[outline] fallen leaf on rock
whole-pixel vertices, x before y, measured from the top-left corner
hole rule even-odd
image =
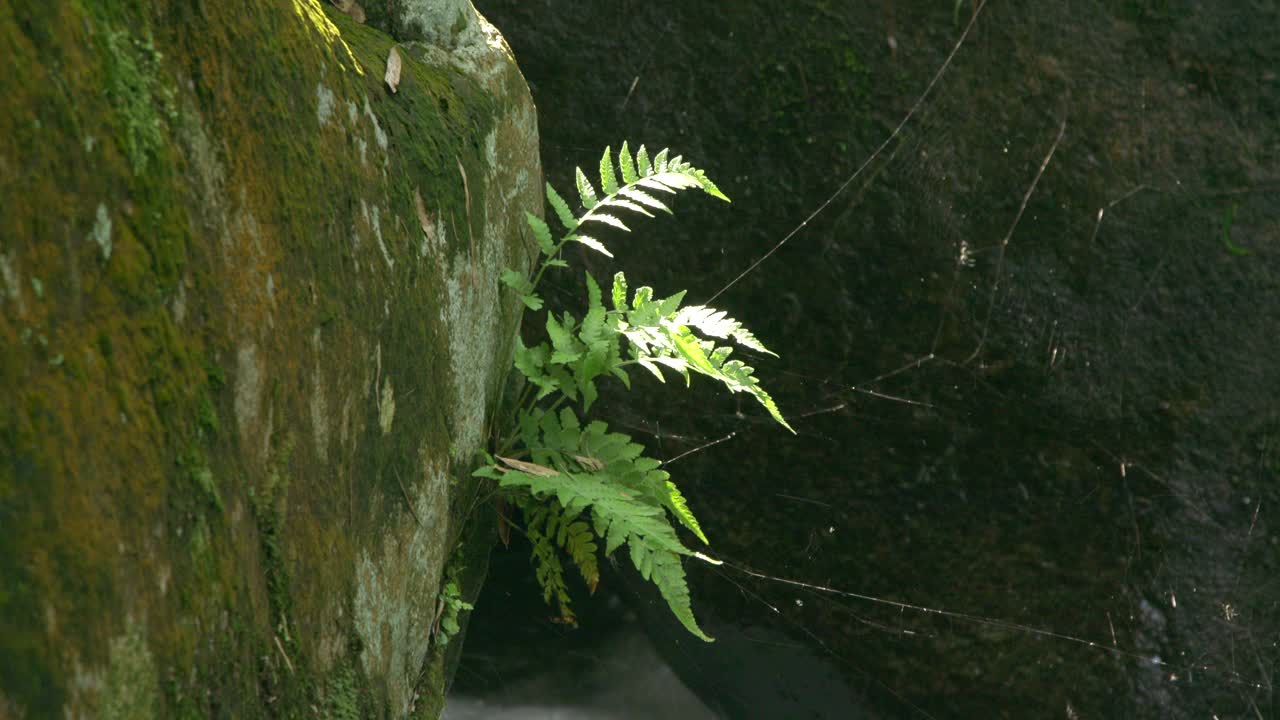
[[[343,12],[349,15],[357,22],[363,24],[366,18],[362,7],[354,0],[330,0],[333,5]]]
[[[415,188],[414,194],[415,208],[417,216],[426,239],[420,247],[420,255],[424,257],[439,244],[435,221],[427,210],[419,190]]]
[[[396,93],[400,80],[402,65],[401,58],[396,48],[392,46],[387,59],[387,65],[384,80],[392,93]]]

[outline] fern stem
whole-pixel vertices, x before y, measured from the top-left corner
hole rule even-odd
[[[544,273],[549,266],[549,261],[559,258],[564,247],[574,235],[576,228],[581,228],[585,222],[592,218],[596,210],[608,206],[610,200],[639,185],[637,181],[622,186],[615,192],[604,196],[593,208],[589,209],[581,216],[576,219],[576,226],[575,230],[565,234],[557,244],[553,253],[541,265],[532,282],[533,289],[536,290]]]

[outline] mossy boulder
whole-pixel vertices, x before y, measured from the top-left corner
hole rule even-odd
[[[541,206],[536,117],[526,84],[500,37],[467,3],[417,3],[416,33],[393,36],[317,0],[280,3],[74,0],[54,3],[21,0],[0,7],[0,46],[10,69],[0,80],[0,392],[0,717],[431,717],[439,714],[447,669],[433,637],[441,581],[448,563],[473,597],[490,536],[463,525],[483,494],[468,473],[498,399],[519,317],[519,300],[498,290],[498,271],[530,262],[521,213]],[[403,62],[394,93],[383,77],[393,47]],[[427,27],[431,6],[449,7],[447,28]],[[369,22],[389,16],[387,8],[369,8]]]

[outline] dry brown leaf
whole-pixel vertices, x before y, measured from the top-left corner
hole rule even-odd
[[[495,500],[495,509],[497,516],[498,532],[500,540],[505,547],[509,548],[511,527],[509,518],[510,510],[510,506],[500,494]]]
[[[532,475],[546,477],[556,476],[560,474],[558,471],[538,464],[499,456],[496,458],[511,468]]]
[[[591,470],[601,470],[606,466],[601,461],[595,458],[591,457],[576,455],[571,456],[582,466]]]
[[[393,46],[389,52],[384,80],[392,93],[397,92],[398,85],[400,81],[402,65],[402,61],[397,49]]]
[[[435,230],[434,225],[426,208],[418,188],[415,188],[414,194],[415,208],[422,230],[434,239]]]
[[[366,18],[363,8],[354,0],[331,0],[331,3],[341,11],[347,14],[351,17],[358,23],[363,24]]]

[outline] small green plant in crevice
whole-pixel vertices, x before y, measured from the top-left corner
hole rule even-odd
[[[683,544],[672,523],[677,520],[703,543],[709,542],[683,496],[656,459],[644,456],[643,447],[624,434],[609,431],[605,422],[584,419],[598,397],[597,380],[611,377],[631,389],[630,370],[638,366],[665,383],[664,370],[681,375],[687,386],[693,373],[711,377],[730,391],[752,395],[778,423],[791,430],[769,394],[759,384],[751,367],[730,357],[733,348],[716,340],[730,340],[754,351],[774,355],[744,327],[723,312],[701,305],[682,306],[684,291],[658,299],[649,286],[630,290],[624,272],[614,274],[607,307],[602,289],[589,273],[585,277],[587,308],[582,317],[544,312],[545,339],[529,348],[518,339],[514,365],[526,381],[515,402],[510,436],[501,440],[475,475],[495,480],[510,493],[509,504],[520,508],[538,582],[549,605],[554,601],[564,622],[574,623],[561,557],[568,556],[591,592],[599,582],[599,552],[609,557],[624,544],[637,571],[655,584],[677,619],[695,636],[710,641],[693,618],[682,556],[717,562]],[[643,146],[633,156],[624,142],[616,171],[608,147],[599,164],[600,195],[580,167],[576,172],[576,185],[583,212],[577,215],[548,183],[545,197],[566,232],[556,240],[546,222],[528,212],[526,218],[540,249],[540,262],[532,276],[507,269],[500,280],[517,292],[530,312],[543,311],[538,285],[548,269],[568,267],[561,254],[568,243],[578,243],[612,258],[605,244],[589,234],[591,228],[609,226],[629,232],[623,218],[671,211],[658,196],[695,188],[729,201],[703,172],[664,149],[651,158]]]
[[[462,612],[474,609],[473,605],[464,600],[457,578],[463,568],[451,566],[446,573],[445,579],[439,593],[434,626],[434,643],[437,648],[443,648],[448,645],[450,639],[458,634],[461,628],[459,620]]]

